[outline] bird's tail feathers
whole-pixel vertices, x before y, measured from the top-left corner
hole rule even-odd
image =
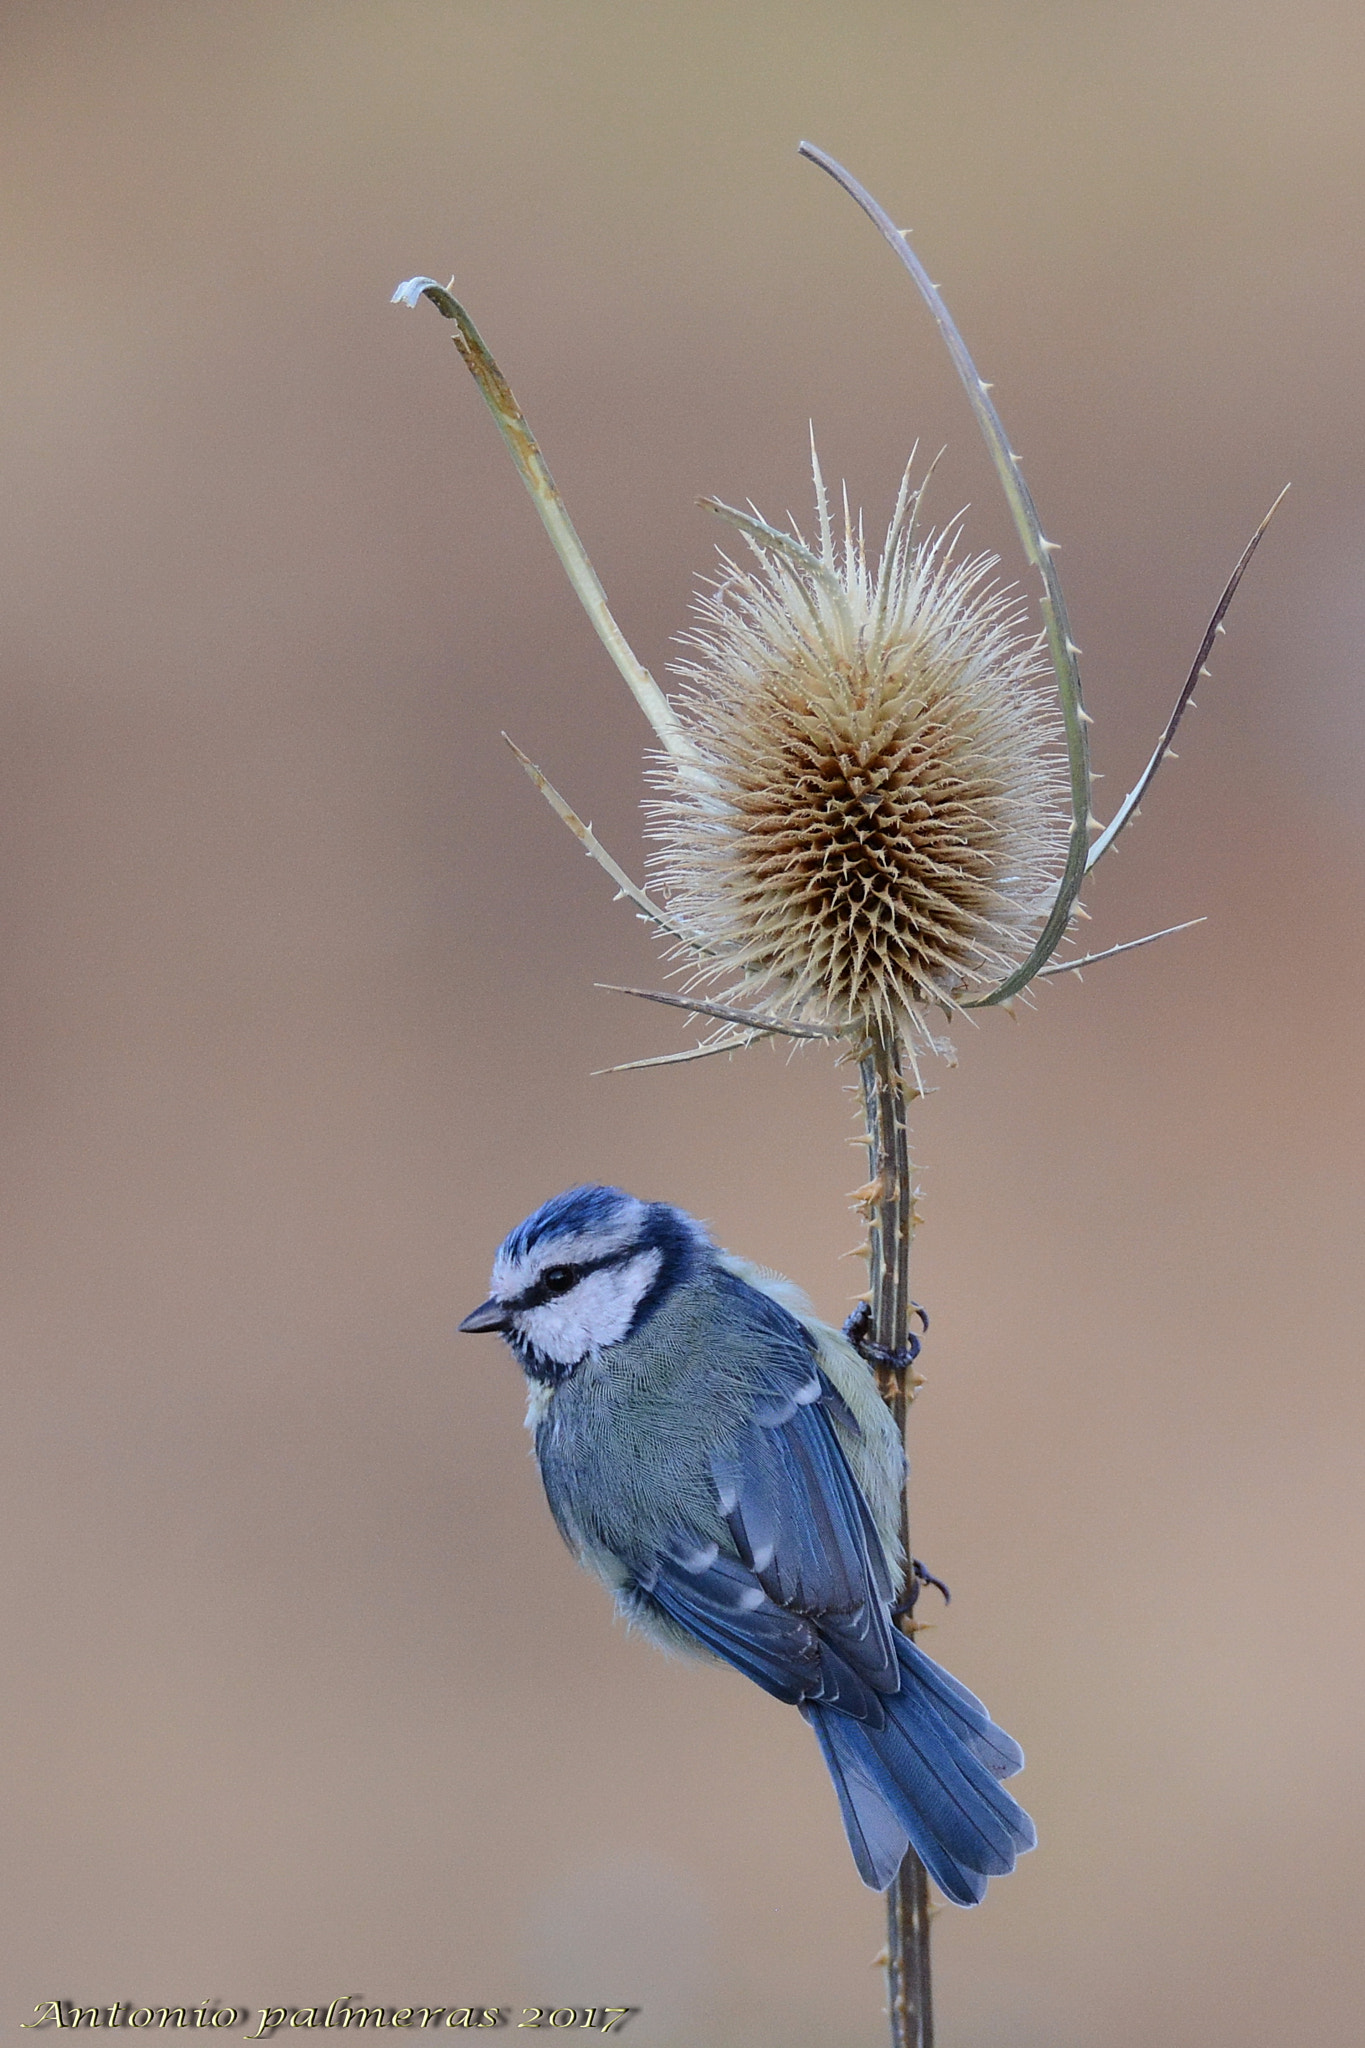
[[[898,1649],[903,1685],[919,1683],[932,1697],[936,1708],[972,1754],[999,1780],[1009,1778],[1023,1768],[1025,1760],[1022,1748],[1011,1736],[994,1724],[982,1702],[969,1689],[915,1645],[911,1639],[898,1631]]]
[[[1022,1767],[1020,1747],[993,1723],[979,1700],[897,1631],[902,1688],[884,1699],[885,1725],[879,1729],[827,1707],[801,1707],[814,1729],[837,1792],[850,1846],[864,1883],[885,1890],[897,1873],[908,1845],[914,1847],[941,1892],[956,1904],[971,1905],[983,1898],[989,1876],[1007,1873],[1037,1838],[1030,1818],[999,1782]]]

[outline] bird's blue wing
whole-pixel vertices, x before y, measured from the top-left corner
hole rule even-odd
[[[823,1637],[866,1682],[879,1691],[897,1691],[900,1677],[889,1610],[893,1589],[884,1550],[865,1499],[854,1480],[830,1419],[834,1408],[847,1415],[841,1399],[820,1370],[807,1332],[782,1306],[735,1278],[730,1284],[745,1291],[745,1320],[755,1325],[756,1349],[762,1360],[758,1396],[730,1454],[711,1459],[722,1509],[739,1553],[776,1604],[811,1617]]]
[[[634,1590],[711,1651],[731,1663],[773,1695],[790,1704],[814,1702],[881,1729],[886,1718],[880,1692],[846,1661],[812,1618],[775,1604],[745,1563],[718,1552],[715,1545],[700,1547],[682,1544],[676,1552],[661,1554],[649,1570],[634,1575]]]
[[[787,1310],[737,1277],[722,1272],[718,1284],[737,1295],[727,1327],[744,1329],[752,1399],[730,1442],[710,1460],[721,1511],[737,1554],[728,1556],[683,1534],[658,1555],[644,1591],[676,1622],[782,1699],[830,1705],[879,1727],[882,1723],[881,1694],[897,1692],[901,1680],[889,1607],[892,1591],[887,1561],[867,1504],[854,1480],[830,1419],[839,1397],[821,1373],[808,1333]]]

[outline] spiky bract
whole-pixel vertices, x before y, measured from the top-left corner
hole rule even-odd
[[[820,550],[733,512],[759,560],[756,573],[725,562],[725,574],[697,604],[702,627],[687,639],[698,657],[675,670],[687,681],[678,703],[694,758],[668,760],[656,774],[665,796],[654,804],[655,869],[673,915],[696,935],[710,962],[767,986],[789,1011],[841,1027],[879,1019],[900,1029],[927,1005],[951,1007],[994,984],[1022,957],[1054,890],[1068,822],[1053,725],[1036,682],[1045,671],[1016,595],[990,580],[996,558],[953,559],[954,532],[915,541],[916,499],[906,476],[880,561],[874,569],[845,509],[843,539],[836,544],[817,464]]]

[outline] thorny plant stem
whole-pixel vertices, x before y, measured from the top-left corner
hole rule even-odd
[[[915,1222],[914,1191],[908,1141],[907,1093],[900,1037],[889,1025],[875,1024],[859,1063],[870,1168],[866,1206],[869,1228],[869,1300],[873,1316],[872,1339],[880,1349],[904,1357],[908,1351],[912,1305],[909,1292],[909,1250]],[[933,2048],[928,1876],[912,1848],[888,1892],[887,1968],[891,2048]],[[912,1384],[907,1388],[907,1368],[877,1367],[879,1387],[903,1437]],[[902,1495],[901,1524],[906,1576],[901,1599],[907,1599],[913,1584],[907,1494]]]

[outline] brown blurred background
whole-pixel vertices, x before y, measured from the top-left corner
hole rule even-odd
[[[1360,1294],[1365,572],[1365,29],[1357,0],[1086,4],[560,0],[93,0],[9,5],[0,16],[4,250],[0,1000],[9,1715],[2,2022],[14,2038],[37,2002],[644,2004],[637,2048],[879,2043],[881,1909],[856,1881],[816,1749],[797,1719],[727,1672],[670,1663],[625,1635],[554,1537],[527,1454],[518,1374],[498,1345],[455,1336],[503,1230],[559,1186],[595,1177],[682,1202],[842,1316],[854,1291],[852,1105],[822,1053],[591,1079],[591,1069],[689,1042],[679,1022],[591,986],[658,977],[655,949],[529,790],[497,736],[509,729],[639,871],[642,722],[585,624],[440,320],[388,306],[401,277],[452,273],[523,400],[628,633],[659,673],[717,540],[698,493],[808,514],[807,427],[877,527],[912,441],[947,450],[933,502],[1018,562],[975,431],[925,312],[865,221],[794,149],[804,133],[841,156],[910,224],[996,391],[1060,555],[1085,666],[1106,815],[1145,758],[1231,562],[1282,482],[1293,481],[1164,783],[1089,895],[1095,945],[1205,912],[1207,925],[967,1031],[916,1122],[926,1209],[915,1282],[935,1321],[914,1428],[916,1545],[956,1593],[929,1642],[1024,1742],[1043,1847],[975,1913],[944,1912],[936,1941],[945,2048],[1207,2048],[1356,2043],[1365,1993]]]

